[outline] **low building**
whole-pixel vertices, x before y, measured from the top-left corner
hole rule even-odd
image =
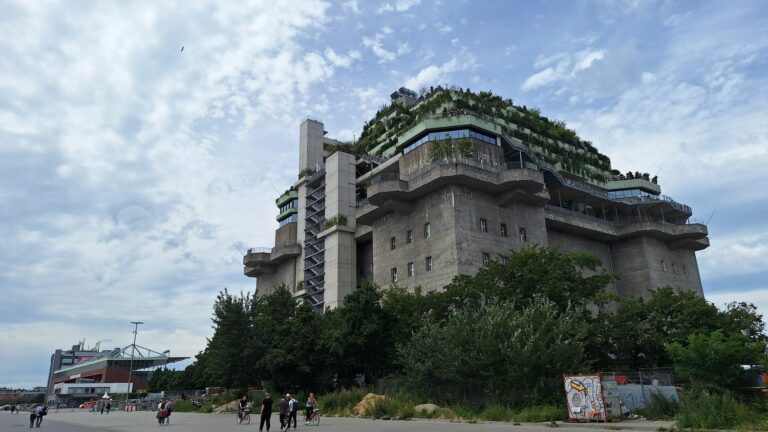
[[[167,352],[160,353],[137,345],[129,346],[101,352],[94,356],[90,356],[72,364],[58,368],[52,372],[48,388],[46,402],[52,405],[59,405],[76,406],[85,401],[102,396],[106,393],[127,393],[148,389],[153,370],[165,365],[187,359],[189,357],[170,357]]]

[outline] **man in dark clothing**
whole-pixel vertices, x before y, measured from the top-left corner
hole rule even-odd
[[[281,426],[281,430],[287,429],[288,416],[289,412],[289,405],[290,395],[286,393],[285,397],[281,398],[279,405],[279,418]]]
[[[299,407],[299,403],[296,399],[289,395],[288,394],[289,400],[289,417],[287,423],[286,429],[290,428],[291,421],[293,421],[293,428],[296,429],[297,425],[297,414]]]
[[[270,417],[271,419],[273,401],[269,393],[266,393],[265,397],[262,402],[260,412],[261,416],[260,421],[260,426],[259,431],[263,432],[263,428],[266,422],[266,431],[269,432],[270,428]]]

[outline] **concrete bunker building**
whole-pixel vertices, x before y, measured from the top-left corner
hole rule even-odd
[[[320,311],[340,306],[344,297],[366,280],[383,287],[394,283],[411,289],[420,285],[426,292],[443,288],[458,274],[473,274],[494,259],[504,260],[509,251],[534,244],[593,253],[600,258],[606,270],[620,277],[609,289],[623,295],[647,296],[649,290],[666,285],[703,294],[695,252],[709,246],[707,226],[692,219],[692,208],[663,194],[656,178],[639,172],[623,174],[611,167],[610,159],[569,129],[534,110],[519,106],[490,93],[437,87],[420,96],[404,87],[391,95],[392,102],[367,123],[357,143],[345,143],[329,138],[321,122],[309,119],[301,123],[298,181],[276,199],[278,227],[273,248],[251,248],[244,257],[244,275],[256,278],[259,295],[271,293],[277,285],[285,285],[298,301],[305,301]]]

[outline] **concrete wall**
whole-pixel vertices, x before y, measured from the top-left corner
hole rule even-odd
[[[682,249],[676,250],[669,249],[666,243],[660,240],[653,238],[648,238],[646,242],[646,251],[650,268],[651,286],[655,288],[666,286],[672,286],[682,290],[688,290],[696,292],[703,297],[703,292],[694,251]],[[662,266],[662,259],[664,262]]]
[[[297,283],[297,270],[296,268],[301,257],[291,257],[286,259],[276,266],[274,273],[265,274],[257,278],[257,288],[260,296],[267,295],[274,291],[274,287],[281,284],[285,284],[292,293]]]
[[[324,124],[314,120],[307,119],[302,122],[300,126],[300,148],[299,171],[308,168],[315,170],[319,170],[323,165],[323,148]]]
[[[686,249],[671,250],[665,242],[648,236],[642,236],[611,243],[615,272],[619,278],[617,284],[619,293],[624,295],[650,297],[649,290],[667,286],[671,286],[683,290],[691,290],[703,296],[703,292],[694,252]]]
[[[408,175],[419,170],[419,169],[434,162],[430,154],[430,149],[434,146],[435,142],[428,142],[407,154],[402,157],[399,162],[399,167],[401,174]],[[474,139],[470,139],[474,153],[473,160],[496,167],[504,165],[504,157],[502,148]]]
[[[414,202],[412,212],[405,215],[390,213],[372,223],[373,231],[372,251],[373,255],[373,278],[375,283],[383,288],[391,285],[391,268],[398,268],[398,285],[412,289],[420,285],[425,292],[441,289],[450,282],[458,272],[455,222],[453,197],[456,187],[450,186],[438,190]],[[409,278],[406,265],[413,261],[416,272],[415,276]],[[431,225],[431,235],[428,239],[424,237],[424,226],[427,222]],[[426,271],[425,261],[428,256],[432,256],[432,271]],[[413,240],[411,244],[406,244],[406,234],[407,230],[412,230]],[[390,250],[390,237],[396,237],[396,250]]]
[[[554,247],[565,253],[575,251],[586,252],[597,256],[602,262],[603,268],[610,273],[614,272],[613,260],[609,243],[573,234],[551,229],[547,229],[547,233],[549,246]],[[611,284],[607,289],[612,291],[616,291],[616,284]]]
[[[508,207],[499,207],[497,197],[466,187],[456,187],[454,195],[456,214],[456,222],[455,229],[457,234],[459,259],[458,270],[460,274],[475,274],[483,265],[483,253],[489,254],[492,260],[509,255],[510,251],[532,244],[547,244],[546,230],[542,228],[544,224],[543,208],[523,203],[517,202]],[[520,227],[525,228],[527,241],[520,240],[519,232]],[[487,220],[488,232],[482,232],[480,219]],[[506,225],[507,237],[501,237],[501,223]]]
[[[359,285],[364,281],[373,282],[374,278],[373,273],[373,252],[372,241],[366,242],[359,242],[356,247],[357,255],[356,263],[357,269],[357,284]]]
[[[326,161],[325,212],[326,219],[339,215],[345,215],[347,219],[347,226],[352,228],[351,232],[346,230],[336,230],[325,237],[325,265],[324,302],[326,308],[334,308],[342,305],[344,297],[353,291],[357,287],[356,244],[354,238],[355,216],[355,181],[356,177],[355,156],[346,152],[338,151],[329,156]]]
[[[297,244],[297,223],[289,223],[277,229],[275,233],[275,246],[290,244]]]

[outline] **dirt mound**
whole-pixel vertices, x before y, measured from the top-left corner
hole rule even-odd
[[[224,405],[219,406],[212,410],[216,413],[232,413],[237,412],[238,407],[239,403],[239,399],[236,399]]]
[[[364,416],[367,408],[373,406],[377,401],[382,400],[386,398],[384,395],[380,395],[372,393],[368,393],[361,401],[361,402],[356,405],[354,410],[355,414],[360,416]]]

